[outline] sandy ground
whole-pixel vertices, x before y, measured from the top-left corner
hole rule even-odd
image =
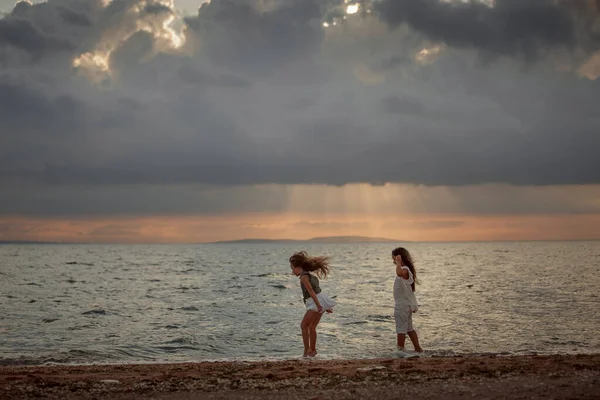
[[[67,399],[197,399],[341,399],[374,398],[381,400],[398,398],[425,399],[453,399],[466,398],[489,399],[600,399],[600,354],[588,355],[516,356],[507,357],[489,356],[442,358],[345,360],[298,360],[267,362],[202,362],[198,363],[125,365],[0,367],[0,399],[29,399],[36,398]]]

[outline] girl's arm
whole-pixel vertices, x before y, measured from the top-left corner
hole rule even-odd
[[[406,268],[402,268],[402,265],[400,265],[396,264],[396,275],[397,275],[401,278],[408,280],[409,276],[408,275],[408,271]]]
[[[313,289],[308,276],[304,274],[300,279],[302,283],[303,283],[309,294],[315,303],[316,306],[318,311],[321,312],[322,307],[321,306],[317,296]]]

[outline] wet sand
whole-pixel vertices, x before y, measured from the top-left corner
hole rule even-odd
[[[382,400],[398,398],[425,399],[452,399],[467,398],[490,399],[600,399],[600,354],[587,355],[515,356],[479,356],[444,358],[347,360],[297,360],[266,362],[202,362],[196,363],[73,366],[0,366],[0,399],[27,399],[40,398],[63,399],[196,399],[339,399],[376,398]]]

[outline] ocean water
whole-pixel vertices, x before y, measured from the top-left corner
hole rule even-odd
[[[391,356],[395,347],[392,288],[395,270],[390,257],[393,244],[204,244],[194,245],[0,245],[0,364],[179,362],[183,361],[292,359],[301,356],[303,350],[299,325],[304,311],[298,279],[292,275],[287,261],[292,252],[303,249],[314,255],[332,256],[331,276],[321,281],[322,290],[338,301],[334,314],[325,314],[319,326],[318,349],[320,358],[366,358]],[[431,356],[490,353],[508,354],[600,353],[600,241],[586,242],[411,243],[405,243],[415,259],[419,280],[417,296],[421,309],[413,318],[423,346]]]

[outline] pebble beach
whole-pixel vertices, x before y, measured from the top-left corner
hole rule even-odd
[[[439,357],[404,359],[321,360],[315,359],[257,362],[215,362],[151,364],[24,366],[0,366],[0,399],[32,399],[36,398],[57,399],[192,399],[346,399],[375,397],[381,400],[408,396],[412,399],[455,399],[468,398],[491,399],[587,399],[600,398],[600,354],[584,355],[556,355]]]

